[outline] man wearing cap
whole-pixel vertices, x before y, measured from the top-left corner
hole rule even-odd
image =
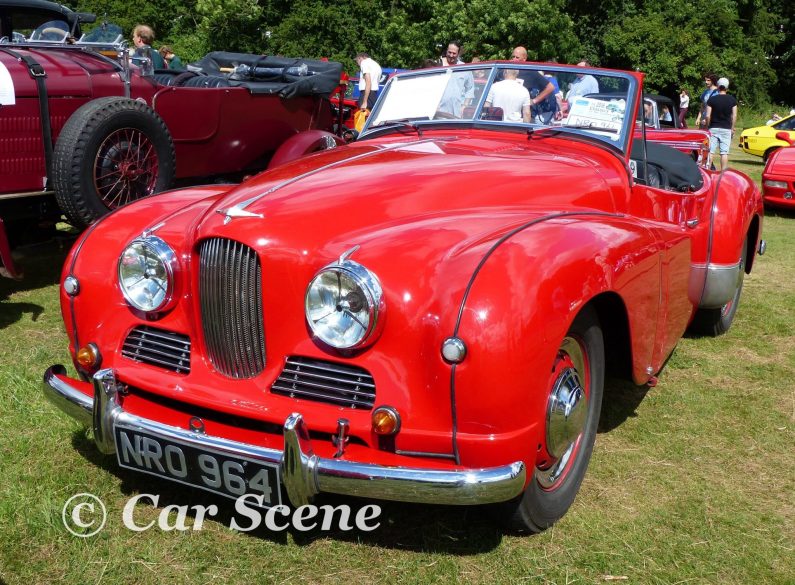
[[[721,170],[728,168],[728,157],[731,140],[734,133],[737,116],[737,101],[734,96],[728,95],[729,79],[722,77],[717,81],[718,93],[708,99],[706,113],[706,122],[711,134],[710,143],[710,154],[708,164],[711,168],[712,161],[716,151],[720,151]]]

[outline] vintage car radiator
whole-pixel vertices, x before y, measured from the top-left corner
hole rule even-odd
[[[200,262],[199,277],[202,324],[208,356],[218,371],[227,376],[240,379],[255,377],[265,368],[265,345],[261,285],[261,268],[256,252],[244,244],[223,238],[211,238],[202,242],[199,248]]]

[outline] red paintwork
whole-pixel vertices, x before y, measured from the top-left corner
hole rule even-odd
[[[795,209],[795,147],[791,146],[777,149],[768,159],[762,177],[764,203],[772,206]],[[767,185],[767,181],[778,181],[786,183],[786,187],[776,187]]]
[[[73,299],[60,294],[72,355],[80,344],[96,343],[103,357],[102,368],[113,368],[121,381],[149,392],[221,412],[281,425],[290,413],[300,411],[312,431],[334,433],[339,416],[349,418],[353,441],[343,457],[351,460],[439,468],[495,466],[522,459],[532,470],[543,438],[549,371],[573,318],[588,303],[614,306],[627,320],[633,381],[642,385],[661,369],[692,318],[704,284],[703,264],[736,264],[747,232],[755,249],[761,227],[762,199],[750,179],[734,170],[719,174],[701,169],[704,187],[693,193],[671,192],[632,183],[626,160],[598,145],[554,135],[531,141],[524,134],[478,129],[426,129],[421,137],[403,133],[386,135],[286,162],[226,192],[221,188],[185,189],[147,200],[121,209],[96,225],[75,244],[62,273],[79,277],[82,291]],[[262,265],[267,368],[252,380],[231,380],[216,372],[205,355],[197,293],[197,242],[213,236],[233,238],[257,250]],[[358,244],[354,259],[379,275],[388,306],[382,336],[366,349],[342,355],[312,340],[304,316],[304,290],[318,269]],[[268,390],[290,354],[355,364],[371,372],[378,388],[376,405],[391,405],[400,412],[403,424],[393,446],[378,441],[371,428],[369,411],[348,409],[271,394]],[[154,323],[128,308],[114,278],[118,257],[130,240],[158,223],[157,235],[174,248],[183,266],[177,305]],[[190,336],[194,347],[190,374],[178,375],[120,357],[120,346],[131,328],[146,323]],[[491,255],[474,280],[457,334],[469,344],[467,358],[453,370],[440,356],[441,341],[452,334],[466,285],[487,250],[504,234],[535,219],[564,211],[579,215],[543,221],[517,233]],[[126,411],[187,429],[188,415],[133,391],[122,403]],[[283,436],[205,420],[207,434],[282,449]],[[396,455],[393,449],[450,455],[453,451],[452,408],[457,414],[456,446],[461,466],[442,459]],[[269,192],[245,209],[264,217],[230,221],[215,212]],[[313,439],[314,452],[328,457],[336,450],[328,440]],[[604,329],[618,326],[602,314]],[[451,376],[455,381],[455,405],[450,390]]]

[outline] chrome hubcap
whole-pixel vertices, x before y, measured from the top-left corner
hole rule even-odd
[[[547,449],[552,456],[559,459],[565,454],[583,431],[587,412],[587,398],[583,389],[576,371],[572,368],[567,368],[560,374],[550,395],[547,410]]]
[[[553,462],[537,467],[537,480],[544,489],[551,489],[562,478],[575,452],[580,438],[585,428],[588,412],[588,397],[578,372],[585,372],[585,360],[579,344],[573,339],[567,337],[562,345],[554,373],[555,377],[547,403],[546,422],[546,452]]]

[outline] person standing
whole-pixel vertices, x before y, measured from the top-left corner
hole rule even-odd
[[[515,69],[507,69],[504,74],[504,79],[493,84],[488,94],[484,106],[489,107],[493,106],[503,109],[503,121],[522,121],[528,124],[531,120],[531,98],[528,90],[518,78],[519,71]]]
[[[683,128],[688,128],[686,118],[688,111],[689,107],[690,97],[686,89],[682,88],[680,91],[680,101],[678,117],[679,119],[679,126]]]
[[[470,105],[474,98],[474,77],[472,71],[454,71],[447,84],[437,109],[441,113],[456,118],[462,118],[464,107]],[[448,46],[446,57],[442,57],[442,66],[450,66],[462,63],[459,59],[461,44],[457,42],[451,42]]]
[[[379,83],[382,73],[380,65],[365,52],[361,52],[356,55],[356,61],[360,68],[358,87],[360,92],[359,107],[362,109],[371,110],[375,104],[378,94],[380,88]]]
[[[447,47],[446,53],[440,57],[440,64],[443,66],[448,66],[458,64],[462,64],[465,62],[460,58],[462,51],[462,45],[461,41],[450,41]]]
[[[595,77],[587,74],[576,74],[576,79],[570,85],[569,91],[566,96],[566,100],[570,102],[575,97],[599,93],[599,86]],[[589,62],[584,60],[576,64],[579,67],[590,67]]]
[[[704,78],[706,86],[705,90],[701,94],[699,100],[700,104],[700,108],[695,122],[697,127],[704,129],[707,127],[706,120],[706,109],[708,100],[717,93],[717,88],[716,83],[718,79],[716,75],[712,74],[707,74]]]
[[[134,27],[133,32],[133,36],[134,54],[133,59],[146,57],[150,59],[154,69],[164,69],[165,65],[164,61],[160,53],[152,48],[153,43],[155,39],[155,35],[153,29],[146,25],[139,24]]]
[[[717,93],[708,100],[706,112],[706,122],[711,134],[710,141],[710,156],[707,167],[710,169],[715,152],[720,151],[721,170],[728,168],[728,157],[731,140],[734,133],[737,116],[737,101],[734,96],[728,94],[729,80],[723,76],[717,82]]]
[[[162,45],[159,50],[160,55],[162,56],[168,69],[173,70],[184,70],[184,67],[180,58],[175,54],[170,46],[166,45]]]
[[[534,123],[549,124],[558,111],[558,106],[555,94],[555,83],[549,78],[537,71],[522,69],[518,74],[518,78],[522,81],[525,88],[529,93],[531,100],[531,112]],[[526,48],[522,46],[517,46],[512,50],[511,61],[520,62],[526,62],[528,55]]]

